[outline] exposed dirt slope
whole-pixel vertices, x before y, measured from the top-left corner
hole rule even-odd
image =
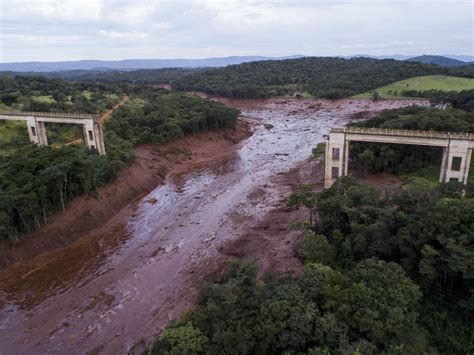
[[[210,132],[181,138],[162,146],[159,151],[153,146],[140,146],[135,149],[135,160],[132,166],[123,171],[116,180],[100,189],[96,195],[91,194],[77,197],[67,205],[66,212],[56,212],[49,217],[49,223],[43,226],[38,230],[23,238],[23,244],[13,247],[0,243],[0,270],[4,269],[15,262],[27,260],[43,252],[67,245],[81,236],[103,225],[125,206],[134,200],[142,197],[162,182],[168,173],[181,174],[192,169],[193,167],[232,153],[236,144],[251,134],[249,123],[240,120],[236,129],[226,129],[216,132]]]

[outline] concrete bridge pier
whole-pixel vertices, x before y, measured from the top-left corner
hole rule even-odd
[[[472,149],[470,149],[470,143],[468,140],[450,139],[448,146],[443,148],[443,154],[439,182],[457,181],[466,184],[467,182],[472,153]]]
[[[336,181],[338,177],[342,176],[347,175],[348,171],[349,143],[346,139],[344,132],[331,132],[328,141],[326,145],[326,150],[325,177],[325,187],[327,188],[331,186]]]
[[[98,151],[100,155],[105,155],[105,148],[102,129],[100,125],[92,121],[84,123],[83,127],[84,131],[84,136],[85,142],[89,149],[93,149]]]
[[[38,122],[34,116],[28,116],[27,119],[27,125],[30,141],[39,145],[48,145],[48,143],[45,126],[44,122],[39,121]]]

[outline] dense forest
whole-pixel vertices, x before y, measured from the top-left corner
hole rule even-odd
[[[205,100],[195,96],[190,96],[182,93],[172,92],[162,89],[149,89],[140,87],[131,90],[133,96],[139,98],[144,101],[133,101],[114,112],[112,119],[107,122],[106,129],[113,131],[122,138],[134,144],[151,143],[158,143],[187,134],[191,134],[235,126],[239,111],[225,106],[221,103]]]
[[[131,161],[131,152],[126,143],[122,141],[118,142],[108,135],[106,140],[107,148],[107,156],[102,156],[81,146],[73,145],[56,148],[49,146],[36,146],[28,144],[18,148],[11,154],[7,156],[0,156],[0,240],[7,240],[16,243],[21,235],[32,231],[48,221],[48,214],[57,209],[65,209],[66,204],[74,197],[81,194],[94,191],[114,177],[125,165]]]
[[[305,267],[301,275],[268,276],[266,280],[256,281],[256,265],[231,264],[228,271],[221,279],[206,286],[201,295],[196,308],[168,327],[149,351],[154,354],[365,354],[466,354],[474,352],[473,303],[472,299],[474,258],[473,245],[474,199],[460,197],[460,186],[434,186],[423,179],[412,179],[399,191],[383,191],[359,184],[349,177],[338,179],[333,187],[318,194],[313,191],[313,186],[304,186],[289,198],[289,206],[305,206],[316,218],[314,224],[306,222],[302,236],[295,248]]]
[[[470,78],[474,78],[474,65],[472,62],[471,64],[459,67],[449,69],[449,74],[453,76],[457,76]]]
[[[238,98],[264,98],[299,93],[307,93],[315,97],[328,98],[339,98],[351,96],[358,93],[365,92],[396,81],[416,76],[438,74],[448,74],[451,69],[423,63],[363,58],[344,59],[340,58],[307,57],[305,58],[276,61],[266,61],[247,63],[197,72],[174,81],[174,86],[180,90],[204,91],[212,94]]]
[[[98,188],[116,177],[119,171],[130,163],[133,158],[132,147],[137,144],[150,143],[156,144],[191,133],[195,133],[227,127],[234,127],[239,111],[216,102],[205,100],[179,93],[144,86],[127,88],[130,98],[128,103],[116,111],[107,122],[105,129],[106,156],[101,156],[83,146],[72,145],[55,147],[51,146],[40,147],[30,144],[24,127],[7,122],[0,122],[0,240],[17,242],[22,234],[30,232],[47,222],[49,212],[64,208],[69,200],[83,193],[95,192]],[[63,87],[65,93],[74,94],[75,90],[81,89],[92,90],[96,88],[104,95],[115,94],[116,86],[71,84],[58,79],[16,77],[3,79],[2,83],[18,96],[17,101],[3,101],[5,108],[31,109],[31,106],[18,105],[18,99],[32,102],[37,95],[52,95]],[[63,107],[52,103],[47,107],[59,110]],[[95,112],[98,107],[91,103]],[[97,91],[92,91],[94,96]]]
[[[44,72],[40,73],[34,72],[3,72],[4,75],[7,74],[11,76],[36,76],[41,75],[42,77],[60,79],[71,82],[84,83],[128,84],[168,84],[177,79],[204,69],[202,68],[164,68],[162,69],[150,69],[128,70],[69,70],[53,72]]]

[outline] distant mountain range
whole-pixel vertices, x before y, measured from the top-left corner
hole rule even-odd
[[[0,63],[0,71],[25,72],[50,72],[76,70],[119,70],[126,71],[142,69],[183,68],[222,67],[229,65],[255,61],[293,59],[304,57],[304,55],[296,55],[292,56],[278,57],[254,56],[237,56],[195,59],[132,59],[111,61],[93,60],[68,61],[54,62],[26,62]],[[449,55],[445,56],[425,55],[414,57],[401,55],[383,56],[375,56],[363,54],[349,56],[343,58],[364,57],[383,59],[408,60],[434,64],[447,67],[452,67],[465,65],[474,60],[474,56],[461,56]]]
[[[431,55],[424,55],[420,56],[407,59],[405,60],[410,61],[420,62],[428,64],[434,64],[439,66],[448,67],[457,67],[466,65],[470,63],[456,59],[451,58],[443,56]]]
[[[417,62],[421,62],[427,64],[433,64],[445,67],[455,67],[467,65],[474,63],[474,56],[462,55],[433,55],[409,56],[403,55],[381,56],[376,56],[360,54],[360,55],[351,56],[346,58],[357,57],[367,57],[379,59],[389,59],[413,61]]]
[[[148,69],[175,68],[221,67],[229,65],[255,61],[291,59],[303,57],[302,55],[293,55],[295,56],[279,57],[251,56],[237,56],[197,59],[132,59],[112,61],[92,60],[69,61],[55,62],[28,62],[0,63],[0,71],[33,72],[45,72],[71,70],[125,70]]]

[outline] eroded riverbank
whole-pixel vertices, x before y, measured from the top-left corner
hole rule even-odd
[[[121,172],[117,179],[98,190],[97,194],[88,194],[75,198],[67,205],[66,212],[59,211],[47,217],[49,222],[38,230],[24,237],[22,243],[13,247],[7,244],[0,244],[0,271],[10,266],[16,262],[25,262],[41,254],[70,244],[95,229],[99,228],[105,224],[112,218],[120,213],[121,209],[137,201],[163,182],[168,174],[181,174],[203,164],[220,159],[230,158],[237,148],[239,142],[251,135],[252,125],[245,121],[240,121],[235,129],[228,129],[188,136],[163,145],[158,152],[154,146],[140,146],[134,149],[135,159],[132,165]]]
[[[220,272],[227,257],[234,256],[243,257],[261,247],[254,255],[272,267],[282,255],[288,255],[288,266],[298,267],[291,258],[292,243],[296,235],[287,232],[282,224],[280,234],[287,236],[282,247],[254,242],[266,239],[265,220],[277,209],[281,209],[295,184],[317,178],[321,168],[305,163],[313,148],[333,126],[342,126],[349,120],[370,115],[383,109],[410,105],[411,101],[323,100],[284,100],[246,101],[226,100],[227,104],[239,106],[245,119],[257,122],[255,133],[242,143],[237,151],[224,159],[218,158],[196,167],[191,172],[167,176],[164,183],[139,200],[130,203],[105,224],[93,229],[75,243],[56,251],[53,258],[42,255],[26,265],[17,273],[12,267],[0,274],[0,342],[4,353],[83,353],[88,352],[121,353],[138,348],[142,336],[148,342],[172,319],[177,318],[192,305],[203,281]],[[239,241],[245,241],[245,247],[237,248]]]

